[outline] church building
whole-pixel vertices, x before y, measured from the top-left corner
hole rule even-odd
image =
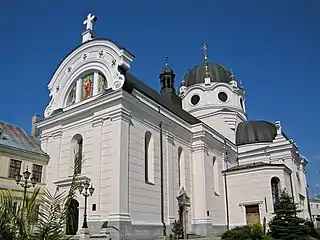
[[[99,233],[105,222],[134,239],[153,239],[164,234],[168,235],[175,220],[182,221],[189,234],[208,236],[239,225],[268,222],[273,216],[275,201],[279,196],[281,190],[286,189],[300,207],[302,217],[309,218],[307,194],[306,171],[307,162],[298,152],[297,144],[284,133],[280,121],[274,123],[247,119],[245,88],[227,67],[208,61],[207,45],[203,45],[204,59],[196,66],[185,66],[186,72],[179,89],[175,89],[175,73],[169,66],[167,58],[159,77],[160,91],[156,91],[130,72],[134,55],[110,39],[96,38],[93,28],[96,17],[90,14],[85,21],[86,29],[82,34],[82,43],[68,54],[59,64],[48,85],[51,100],[44,111],[44,119],[38,122],[37,126],[41,129],[41,149],[51,157],[45,172],[47,188],[53,192],[57,187],[62,190],[70,187],[75,163],[75,154],[83,155],[83,165],[77,171],[79,181],[90,180],[95,189],[94,194],[88,198],[88,226],[91,233]],[[84,205],[84,197],[79,194],[74,201],[79,229],[83,221]]]

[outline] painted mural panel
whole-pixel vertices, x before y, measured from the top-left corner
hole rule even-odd
[[[83,78],[82,83],[82,98],[80,99],[85,100],[91,97],[93,93],[93,84],[94,74],[92,73],[88,75]]]
[[[98,79],[98,93],[102,93],[104,88],[106,87],[105,85],[106,81],[105,77],[101,74],[99,72]]]
[[[76,84],[74,83],[72,88],[71,89],[71,90],[68,96],[67,102],[67,106],[71,105],[71,104],[75,103],[76,95]]]

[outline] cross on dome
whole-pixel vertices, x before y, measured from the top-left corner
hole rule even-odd
[[[208,55],[207,57],[208,48],[210,47],[209,45],[205,43],[201,49],[202,49],[204,53],[204,57],[205,73],[205,77],[209,77],[208,66]]]
[[[91,30],[92,32],[93,28],[93,24],[97,19],[97,17],[93,15],[92,15],[90,12],[87,16],[86,20],[84,20],[83,24],[86,25],[86,30]]]

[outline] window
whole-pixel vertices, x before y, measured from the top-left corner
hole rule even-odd
[[[15,160],[11,159],[10,162],[8,177],[14,179],[16,175],[20,175],[21,165],[22,162],[18,160]]]
[[[196,94],[197,95],[193,95],[191,98],[191,104],[194,105],[198,104],[200,100],[200,96]]]
[[[151,132],[147,131],[145,134],[144,148],[145,156],[145,182],[148,183],[153,183],[154,179],[153,172],[154,168],[153,157],[153,147],[152,136]]]
[[[275,177],[274,176],[271,180],[272,197],[273,204],[278,200],[280,193],[280,182],[279,178]]]
[[[81,170],[83,157],[83,139],[81,135],[80,134],[76,134],[72,139],[71,143],[72,145],[73,156],[74,166],[74,173],[77,174],[81,174]]]
[[[226,102],[228,99],[228,95],[224,92],[220,92],[218,95],[219,100],[223,102]]]
[[[32,176],[36,179],[36,182],[41,183],[42,175],[42,169],[43,167],[41,165],[33,164]]]
[[[180,146],[178,149],[178,183],[179,187],[183,185],[181,181],[181,179],[184,179],[182,172],[183,170],[183,163],[184,159],[182,146],[181,148]]]
[[[96,204],[92,204],[92,211],[96,211]]]

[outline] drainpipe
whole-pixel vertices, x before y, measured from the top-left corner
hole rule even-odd
[[[227,229],[228,231],[230,227],[228,226],[230,225],[229,218],[229,208],[228,199],[228,195],[227,180],[226,173],[224,173],[225,189],[225,193],[226,209],[226,215],[227,225]]]
[[[161,204],[161,220],[163,227],[163,236],[166,236],[166,225],[164,219],[164,192],[163,187],[164,189],[163,178],[163,174],[164,176],[163,169],[163,135],[162,122],[161,120],[159,125],[160,131],[160,188],[161,200],[160,198]],[[158,111],[160,114],[160,108],[159,106]]]

